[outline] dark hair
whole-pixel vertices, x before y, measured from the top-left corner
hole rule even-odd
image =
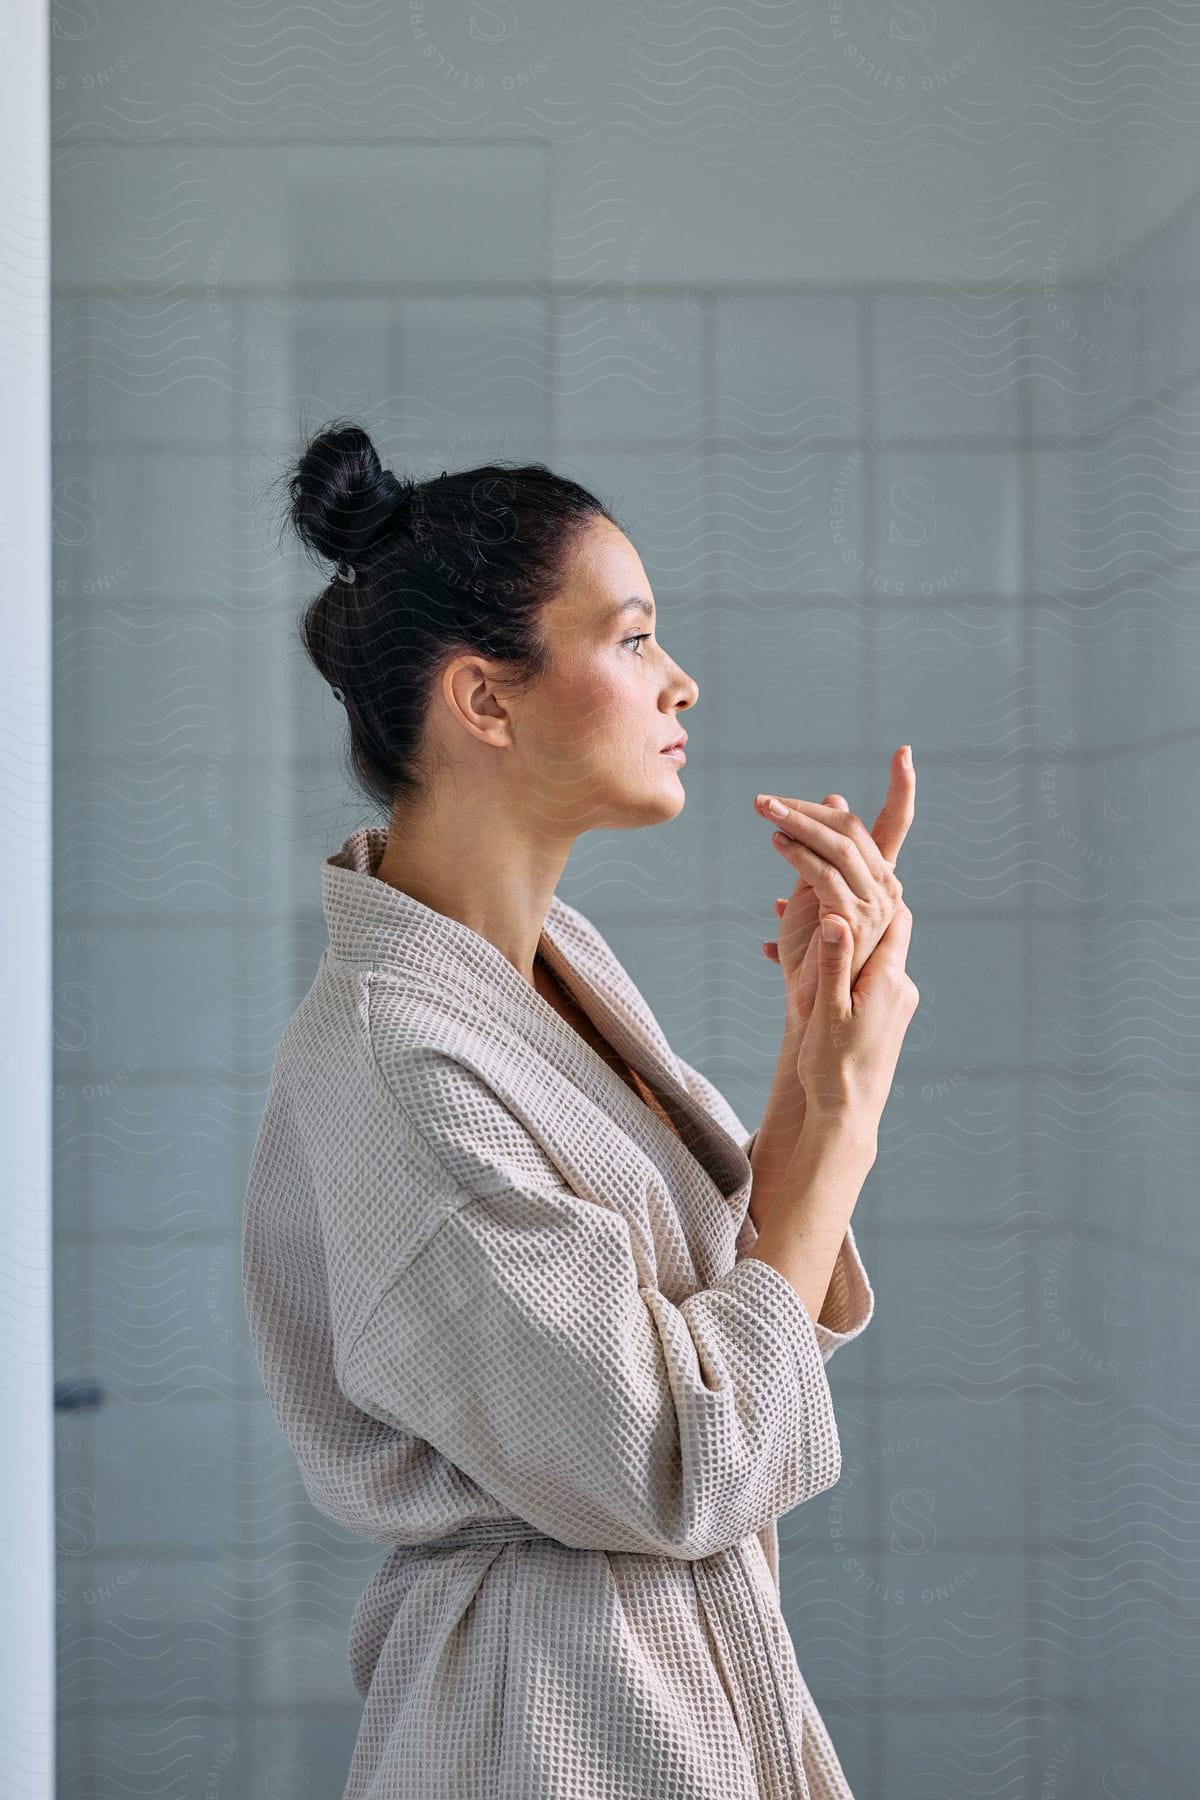
[[[309,554],[340,565],[325,587],[308,605],[297,627],[303,648],[320,674],[343,693],[354,776],[368,797],[386,809],[422,794],[427,770],[422,754],[425,721],[438,675],[449,656],[473,651],[506,664],[504,681],[519,693],[538,680],[550,666],[549,644],[539,626],[540,609],[560,590],[578,533],[595,516],[618,522],[594,493],[540,464],[490,463],[423,481],[400,479],[383,467],[367,430],[350,421],[334,420],[309,438],[287,479],[289,503],[287,521]]]

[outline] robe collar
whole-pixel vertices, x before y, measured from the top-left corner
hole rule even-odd
[[[587,1085],[616,1084],[607,1090],[627,1121],[645,1114],[659,1131],[668,1129],[488,938],[376,876],[388,837],[387,828],[366,826],[351,832],[338,852],[324,860],[322,871],[324,911],[332,954],[343,960],[404,970],[416,987],[433,996],[451,991],[474,1005],[483,1026],[490,1014],[543,1044],[549,1035],[565,1065]],[[727,1199],[749,1179],[750,1166],[743,1148],[691,1094],[664,1033],[648,1007],[623,989],[619,1002],[612,998],[600,970],[586,970],[588,948],[574,923],[575,911],[554,895],[537,949],[571,996],[623,1058],[656,1089],[681,1128],[685,1142]]]

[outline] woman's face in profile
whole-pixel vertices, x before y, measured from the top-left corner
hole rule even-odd
[[[606,519],[595,518],[582,533],[565,586],[543,613],[543,627],[552,642],[552,666],[522,707],[522,736],[533,726],[554,827],[561,827],[572,814],[577,830],[641,826],[675,817],[684,803],[682,764],[662,752],[688,728],[681,714],[699,698],[698,684],[672,659],[662,643],[652,590],[638,553],[626,535]]]

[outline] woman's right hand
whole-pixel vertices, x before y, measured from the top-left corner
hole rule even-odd
[[[797,1075],[805,1091],[806,1129],[810,1126],[850,1126],[874,1140],[889,1095],[902,1042],[919,1002],[919,991],[905,970],[913,920],[911,910],[902,903],[850,989],[854,938],[846,921],[836,914],[827,915],[822,927],[836,926],[836,941],[819,940],[817,993],[797,1064]]]

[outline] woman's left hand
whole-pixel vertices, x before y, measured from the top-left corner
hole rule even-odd
[[[788,1024],[803,1031],[811,1014],[818,982],[815,931],[818,920],[833,911],[848,921],[853,934],[851,986],[879,942],[900,905],[903,889],[893,870],[914,815],[915,771],[901,748],[893,757],[888,797],[871,833],[850,810],[842,795],[830,794],[823,805],[780,796],[789,816],[774,821],[761,800],[757,810],[783,834],[783,842],[774,836],[771,841],[800,876],[790,899],[774,902],[780,925],[778,943],[764,943],[764,953],[783,969],[787,984]]]

